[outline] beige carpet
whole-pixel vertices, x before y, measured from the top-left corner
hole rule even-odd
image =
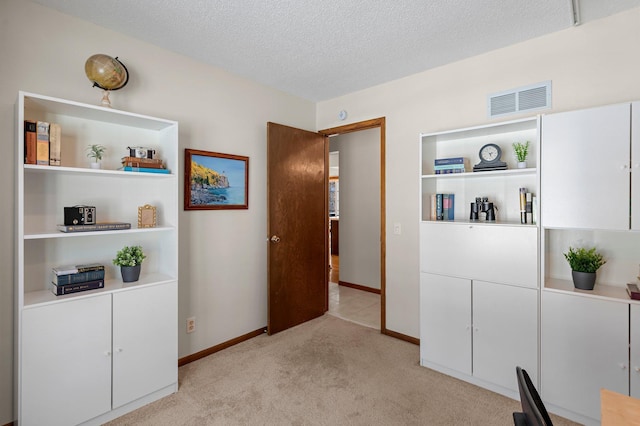
[[[377,331],[328,315],[273,336],[260,336],[179,368],[179,392],[113,421],[109,425],[381,425],[513,425],[512,412],[521,409],[518,402],[419,366],[419,346],[383,335]],[[572,423],[552,415],[555,425],[567,425]]]

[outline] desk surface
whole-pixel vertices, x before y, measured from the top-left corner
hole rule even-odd
[[[601,389],[601,426],[640,425],[640,399],[635,398],[605,389]]]

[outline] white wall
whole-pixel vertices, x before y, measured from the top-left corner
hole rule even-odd
[[[380,128],[375,128],[345,134],[334,137],[339,145],[340,195],[339,253],[340,259],[339,280],[380,290]]]
[[[435,69],[318,104],[317,128],[329,128],[346,124],[337,119],[338,110],[347,109],[350,123],[386,116],[386,175],[387,179],[386,202],[386,253],[387,257],[386,298],[386,325],[388,329],[414,337],[419,337],[419,270],[418,255],[419,183],[418,134],[488,123],[485,97],[491,93],[548,80],[553,84],[553,112],[640,99],[640,51],[637,46],[640,39],[640,7],[627,12]],[[402,224],[402,235],[393,235],[393,223]]]
[[[111,94],[112,103],[116,108],[178,121],[180,128],[180,151],[189,148],[241,155],[250,157],[249,209],[238,211],[180,211],[179,356],[188,355],[266,326],[266,121],[272,121],[309,130],[315,129],[315,105],[311,102],[288,95],[148,44],[23,0],[1,0],[0,5],[0,116],[0,139],[3,149],[0,159],[0,193],[4,202],[0,204],[0,371],[0,425],[12,421],[13,289],[13,264],[14,124],[14,106],[18,91],[23,90],[98,105],[102,94],[92,86],[84,73],[84,61],[94,53],[103,53],[119,57],[130,71],[130,82],[126,87]],[[196,333],[185,335],[185,319],[190,316],[198,318]]]

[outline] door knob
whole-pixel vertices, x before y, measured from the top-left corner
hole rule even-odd
[[[270,239],[271,242],[274,243],[279,243],[280,241],[280,237],[276,236],[278,235],[273,235]]]

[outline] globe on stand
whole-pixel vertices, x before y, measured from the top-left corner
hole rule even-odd
[[[95,54],[88,58],[85,64],[85,72],[89,80],[93,83],[93,87],[97,87],[103,90],[103,96],[101,101],[101,105],[107,107],[111,107],[111,103],[109,97],[109,92],[113,90],[118,90],[125,86],[128,82],[129,77],[128,72],[125,66],[117,57],[113,58],[104,54]]]

